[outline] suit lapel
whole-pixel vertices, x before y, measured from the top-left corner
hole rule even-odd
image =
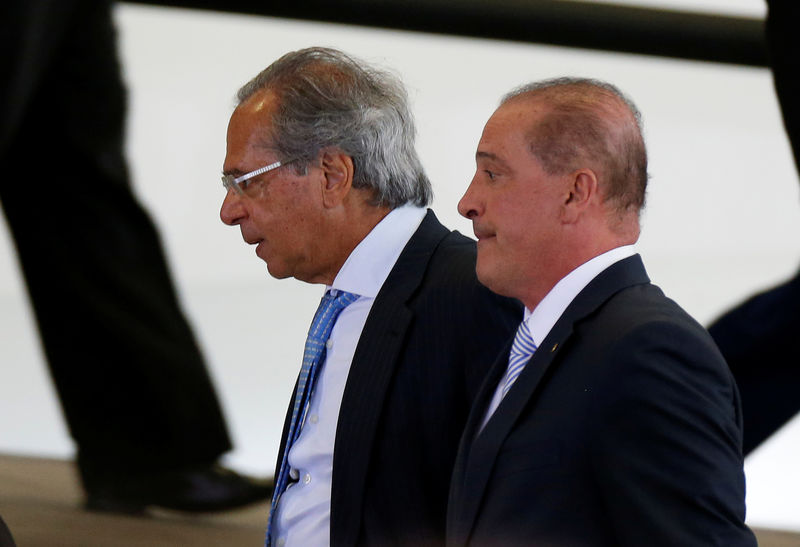
[[[513,341],[513,335],[508,341],[492,366],[477,395],[461,438],[453,472],[447,511],[447,545],[460,545],[465,544],[487,480],[490,469],[472,466],[476,449],[476,436],[480,430],[484,415],[491,401],[496,388],[507,367],[510,349]],[[487,477],[477,477],[480,481],[480,494],[476,496],[475,485],[476,474],[481,475],[487,474]],[[483,450],[478,446],[477,451]]]
[[[428,263],[437,246],[450,232],[438,222],[430,209],[421,224],[404,249],[375,300],[366,322],[353,358],[339,413],[334,453],[331,506],[331,545],[353,545],[357,543],[363,504],[364,488],[376,432],[386,394],[403,348],[403,342],[414,315],[407,303],[423,281]]]
[[[461,444],[453,484],[448,532],[454,540],[453,545],[465,544],[474,526],[498,454],[505,440],[530,400],[541,385],[543,377],[554,363],[556,356],[567,349],[575,324],[597,309],[617,292],[628,287],[650,282],[639,255],[634,255],[612,265],[590,282],[577,296],[554,325],[482,431],[475,437],[489,402],[508,363],[509,344],[494,365],[479,395],[480,404],[473,407]]]

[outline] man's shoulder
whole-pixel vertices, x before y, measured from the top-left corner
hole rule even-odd
[[[687,368],[695,371],[687,376],[692,377],[699,368],[716,371],[727,382],[727,366],[707,330],[676,302],[665,295],[658,286],[649,283],[630,287],[620,291],[611,298],[584,324],[577,326],[582,333],[592,332],[591,339],[595,341],[596,354],[605,355],[608,361],[616,366],[663,367],[664,359],[668,358],[674,371]],[[646,355],[649,359],[639,358]]]
[[[430,246],[434,248],[435,253],[453,251],[459,253],[465,252],[475,254],[476,244],[474,240],[466,236],[455,230],[452,230],[440,222],[432,209],[428,209],[426,214],[415,232],[409,240],[408,246]]]
[[[705,332],[704,328],[682,307],[663,292],[661,288],[651,282],[638,254],[615,263],[594,278],[569,306],[567,315],[572,315],[570,320],[598,322],[600,328],[628,330],[647,324],[683,324],[687,329]]]
[[[443,237],[432,252],[425,277],[427,281],[455,288],[472,288],[480,286],[476,272],[477,251],[475,242],[456,231],[451,231]]]
[[[441,241],[434,252],[434,256],[440,261],[452,261],[461,266],[470,266],[473,276],[475,276],[475,266],[477,255],[477,251],[476,242],[457,231],[450,231]]]
[[[444,283],[457,286],[478,285],[475,269],[477,253],[475,241],[457,231],[451,230],[439,222],[432,210],[429,211],[401,254],[394,268],[410,273],[409,268],[416,270],[415,274],[422,274],[422,283]]]
[[[451,231],[438,245],[432,256],[422,284],[423,290],[421,294],[427,298],[442,303],[449,303],[456,308],[483,314],[490,313],[513,318],[514,328],[522,315],[522,306],[519,301],[493,293],[479,281],[476,271],[477,250],[475,241],[456,231]]]
[[[387,282],[393,287],[406,286],[416,288],[408,295],[410,307],[419,309],[430,308],[460,310],[464,313],[498,314],[504,317],[520,318],[522,307],[518,301],[494,294],[479,282],[476,272],[477,247],[475,241],[457,231],[450,230],[438,221],[433,211],[429,210],[419,227],[400,256]]]
[[[658,286],[651,283],[648,283],[625,288],[611,298],[608,303],[607,312],[618,316],[633,325],[650,324],[677,324],[684,325],[687,329],[700,331],[706,333],[705,329],[680,305],[675,301],[667,296]]]

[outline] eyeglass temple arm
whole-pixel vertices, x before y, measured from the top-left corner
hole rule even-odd
[[[248,180],[254,177],[279,167],[283,164],[280,160],[273,163],[241,176],[234,179],[234,183],[239,183],[243,181]]]

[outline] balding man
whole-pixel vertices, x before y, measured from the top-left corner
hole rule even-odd
[[[462,215],[472,220],[478,243],[477,275],[493,291],[520,299],[525,305],[524,320],[491,371],[468,420],[452,480],[448,518],[448,545],[589,545],[740,546],[757,544],[745,524],[744,483],[739,395],[727,366],[707,332],[651,282],[632,246],[640,236],[639,216],[645,197],[647,159],[637,110],[614,86],[593,80],[559,79],[527,85],[506,96],[485,127],[477,151],[477,171],[458,207]]]

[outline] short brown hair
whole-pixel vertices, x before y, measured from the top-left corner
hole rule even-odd
[[[564,77],[536,82],[519,87],[505,96],[500,104],[511,101],[532,99],[543,101],[547,108],[535,126],[529,129],[530,150],[539,160],[546,171],[552,174],[565,173],[589,165],[599,165],[606,177],[602,189],[605,200],[614,202],[616,209],[622,213],[633,211],[637,213],[644,207],[647,179],[647,157],[641,126],[641,115],[635,106],[616,86],[594,79]]]

